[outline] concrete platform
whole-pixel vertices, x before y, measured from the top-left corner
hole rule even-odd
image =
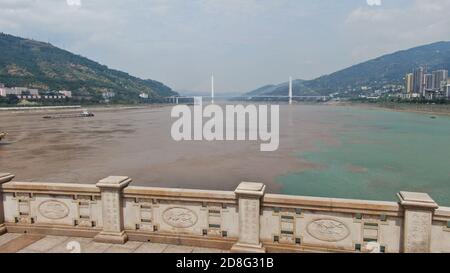
[[[94,242],[92,238],[67,237],[63,236],[48,236],[11,233],[7,233],[0,236],[0,253],[228,253],[228,251],[217,249],[194,247],[144,242],[129,241],[122,245],[117,245]]]

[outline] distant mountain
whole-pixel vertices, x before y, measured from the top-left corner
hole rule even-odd
[[[22,38],[0,33],[0,82],[8,86],[21,86],[46,90],[71,90],[74,96],[86,99],[101,100],[103,92],[114,92],[116,95],[114,99],[121,102],[131,102],[139,100],[139,94],[143,92],[149,94],[149,98],[158,98],[178,94],[158,81],[141,79],[120,71],[111,69],[94,61],[58,48],[50,44]]]
[[[384,85],[389,84],[404,84],[404,75],[420,65],[427,66],[428,71],[439,69],[445,69],[450,70],[450,42],[439,42],[431,44],[417,47],[406,50],[400,51],[358,64],[331,74],[307,81],[295,81],[293,85],[294,87],[294,95],[328,95],[334,93],[346,94],[349,96],[361,94],[361,87],[366,86],[374,88],[380,88]],[[284,83],[279,85],[270,85],[259,88],[246,94],[247,95],[288,95],[288,84]]]

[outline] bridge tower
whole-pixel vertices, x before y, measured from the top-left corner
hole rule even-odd
[[[211,78],[211,104],[214,104],[214,90],[215,92],[214,87],[214,76],[212,73]]]
[[[289,77],[289,103],[291,106],[292,102],[293,92],[292,77]]]

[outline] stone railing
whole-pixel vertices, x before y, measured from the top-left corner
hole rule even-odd
[[[108,177],[93,185],[22,182],[14,182],[12,174],[0,174],[0,234],[7,232],[20,233],[32,233],[86,237],[93,237],[96,241],[121,244],[129,240],[179,244],[227,249],[233,252],[440,252],[450,252],[450,208],[439,207],[427,194],[404,192],[398,194],[399,202],[386,202],[292,196],[265,193],[264,184],[242,182],[234,192],[138,187],[129,186],[131,180],[127,177]]]

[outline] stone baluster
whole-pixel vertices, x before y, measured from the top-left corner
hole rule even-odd
[[[265,249],[260,241],[260,214],[261,200],[265,192],[265,185],[261,183],[242,182],[235,191],[236,197],[238,198],[239,220],[239,235],[238,242],[232,246],[231,252],[246,253],[264,253]]]
[[[121,176],[111,176],[99,181],[96,185],[101,191],[102,215],[103,230],[94,238],[95,241],[109,243],[122,244],[126,242],[128,238],[124,230],[124,223],[123,210],[122,206],[123,202],[122,197],[123,189],[129,185],[132,181],[130,178]]]
[[[4,222],[4,210],[3,197],[1,187],[2,184],[9,182],[14,178],[14,175],[13,175],[9,173],[0,173],[0,235],[6,233],[6,228]]]
[[[403,238],[403,252],[408,253],[427,253],[430,251],[432,220],[434,211],[438,206],[434,200],[429,195],[424,193],[405,192],[401,192],[397,194],[404,211]]]

